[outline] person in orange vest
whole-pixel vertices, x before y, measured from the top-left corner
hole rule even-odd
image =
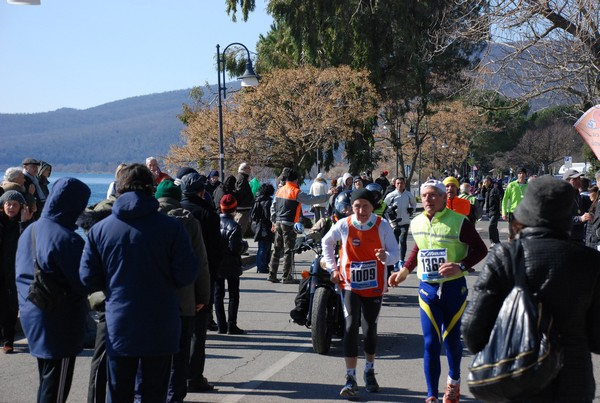
[[[375,377],[374,365],[377,343],[377,320],[381,307],[383,293],[387,290],[386,277],[386,266],[394,265],[399,259],[399,247],[391,225],[385,220],[373,213],[376,204],[373,193],[365,189],[357,189],[352,192],[351,197],[352,215],[339,220],[322,239],[323,253],[327,269],[331,276],[331,281],[340,286],[345,316],[345,326],[343,346],[346,368],[346,383],[339,393],[343,397],[353,397],[358,395],[358,388],[356,378],[356,369],[358,358],[359,328],[362,318],[362,332],[364,336],[364,351],[366,360],[364,375],[365,389],[369,392],[376,392],[380,389]],[[335,256],[335,249],[338,242],[341,246],[338,262]]]
[[[468,217],[471,211],[471,204],[468,200],[458,197],[459,183],[456,177],[449,176],[443,180],[443,183],[446,188],[447,200],[446,207],[458,213]]]
[[[298,284],[299,280],[293,279],[291,271],[296,235],[294,231],[294,224],[298,222],[301,214],[302,204],[312,205],[327,202],[332,191],[322,195],[315,196],[302,192],[298,185],[298,173],[296,170],[287,168],[286,176],[281,179],[286,182],[276,192],[271,208],[272,231],[275,235],[273,255],[270,262],[270,270],[267,280],[274,283],[279,283],[280,281],[277,276],[280,259],[284,258],[283,278],[282,282],[285,284]]]

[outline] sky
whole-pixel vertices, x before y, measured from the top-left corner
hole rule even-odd
[[[217,43],[223,49],[232,42],[242,42],[253,53],[260,34],[266,35],[273,19],[266,12],[266,0],[256,0],[256,11],[250,14],[247,22],[243,22],[239,12],[236,24],[226,12],[225,0],[41,0],[40,6],[10,5],[4,0],[0,0],[0,113],[31,113],[52,111],[63,107],[85,109],[129,97],[190,88],[218,82],[215,60]]]

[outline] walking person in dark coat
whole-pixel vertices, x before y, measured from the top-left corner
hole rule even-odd
[[[273,224],[270,218],[270,211],[272,202],[272,198],[275,192],[273,185],[269,183],[263,183],[260,187],[257,193],[255,203],[251,212],[251,219],[253,223],[254,239],[258,244],[256,259],[257,272],[266,274],[269,273],[269,263],[274,236],[274,234],[271,230]]]
[[[241,226],[235,222],[233,216],[236,210],[237,202],[232,195],[224,195],[220,202],[221,209],[220,222],[220,234],[223,246],[223,255],[215,283],[215,311],[220,334],[242,334],[245,332],[237,326],[237,317],[240,299],[240,294],[239,289],[242,272],[242,265],[241,256],[248,248],[247,242],[243,240],[243,235]],[[227,281],[227,287],[229,298],[227,318],[224,309],[225,281]]]
[[[591,353],[600,354],[600,252],[569,240],[569,230],[572,224],[571,211],[575,190],[569,183],[547,176],[542,176],[531,183],[527,193],[514,212],[515,232],[523,247],[526,281],[532,293],[537,293],[545,309],[551,313],[564,351],[563,367],[556,378],[538,395],[527,398],[525,402],[593,402],[595,395],[595,385]],[[514,285],[509,244],[502,243],[490,251],[484,266],[473,288],[474,294],[462,318],[462,333],[464,342],[470,351],[474,353],[482,350],[486,345],[502,304]]]
[[[492,246],[500,242],[498,227],[498,222],[501,215],[501,211],[502,195],[497,182],[493,182],[489,176],[484,179],[484,188],[486,189],[485,196],[485,211],[489,218],[489,239]]]
[[[55,182],[42,211],[40,219],[25,230],[20,238],[16,259],[16,277],[21,315],[21,323],[27,338],[31,355],[37,358],[40,383],[38,391],[37,402],[62,403],[66,401],[69,394],[76,357],[83,349],[86,318],[88,314],[87,293],[79,278],[79,265],[85,241],[75,232],[77,218],[84,209],[91,193],[89,187],[79,180],[72,178],[61,178]],[[42,272],[49,276],[54,276],[67,292],[67,298],[50,312],[42,311],[27,298],[34,276],[34,258]]]

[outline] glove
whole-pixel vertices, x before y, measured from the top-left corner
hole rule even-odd
[[[414,213],[414,208],[410,207],[406,209],[408,210],[407,211],[409,215],[412,215],[413,211]]]

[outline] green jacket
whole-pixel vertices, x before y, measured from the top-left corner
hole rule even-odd
[[[527,183],[520,185],[516,180],[509,183],[504,194],[502,201],[502,215],[505,216],[513,212],[524,197],[527,189]]]

